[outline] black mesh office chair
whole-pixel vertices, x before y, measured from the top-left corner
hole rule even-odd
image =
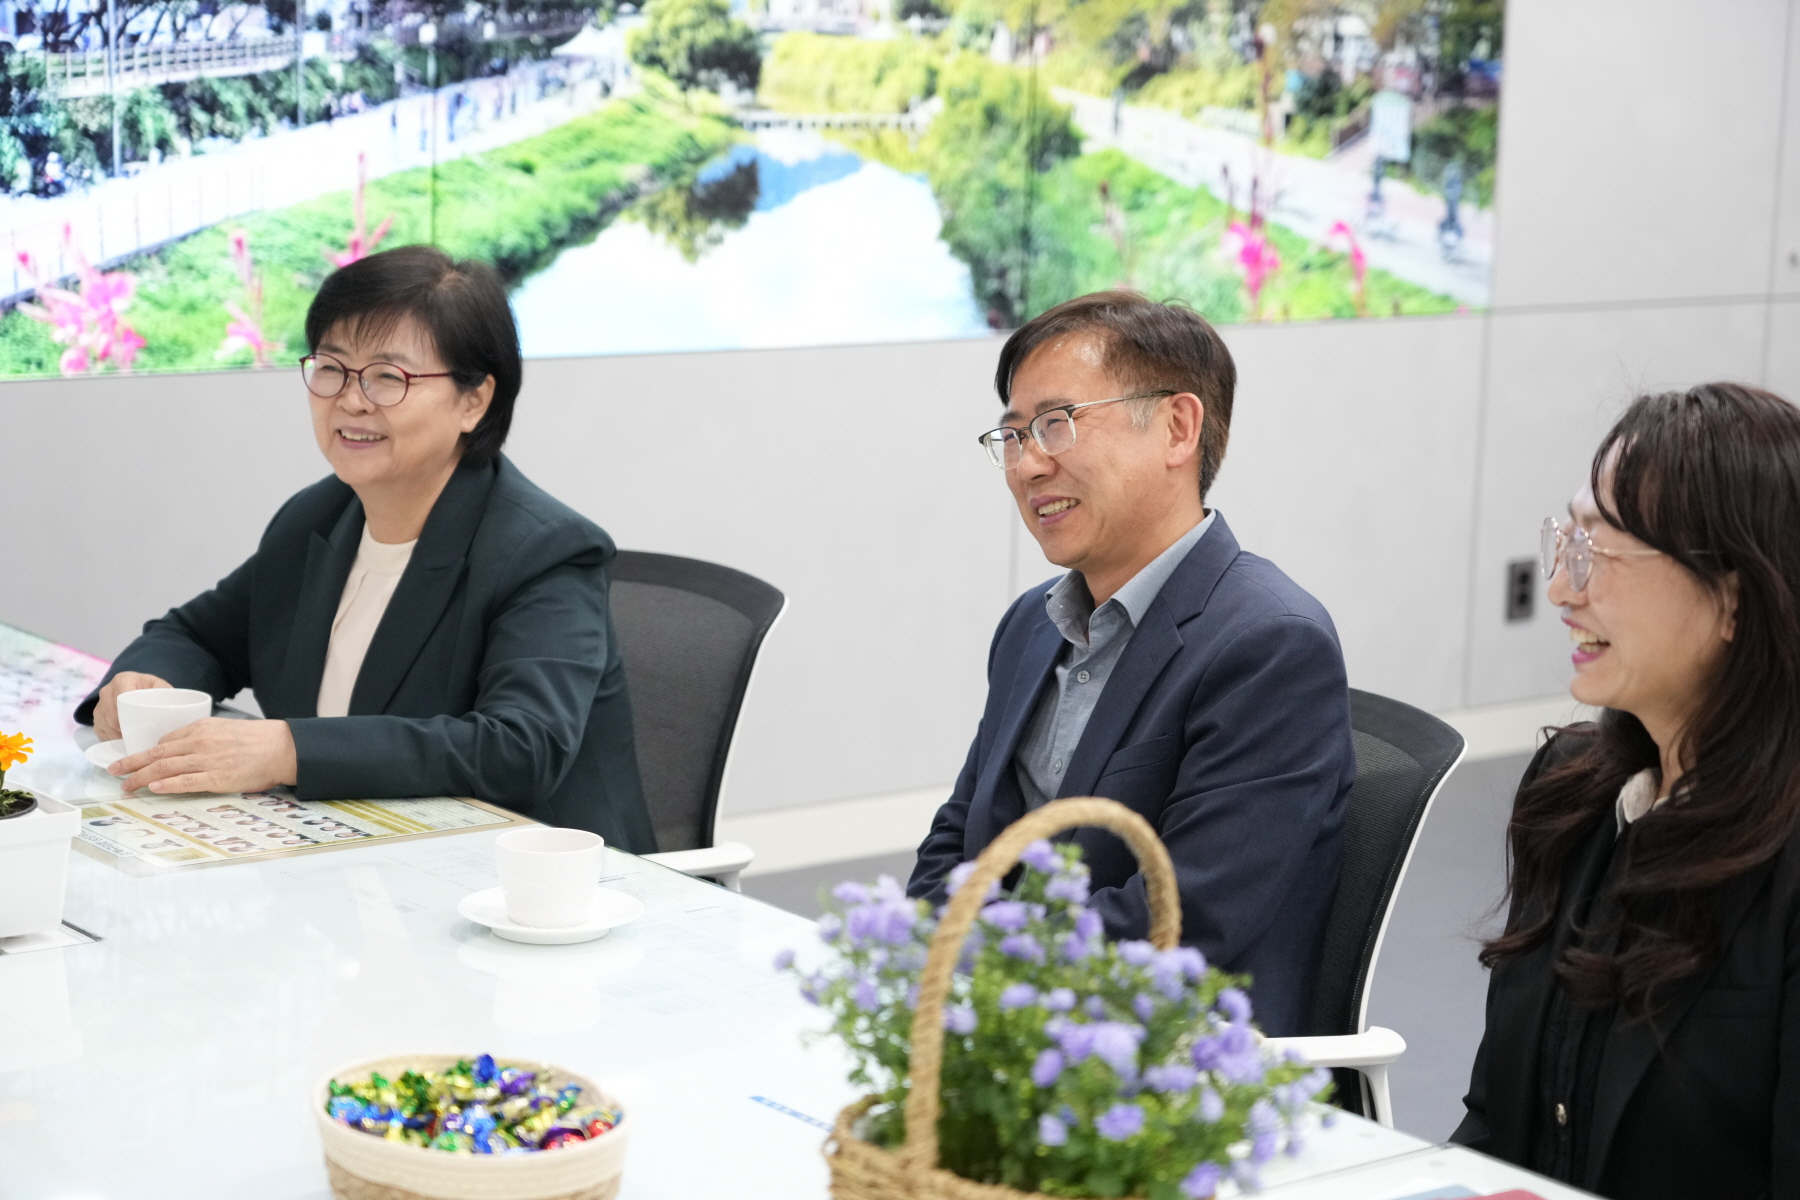
[[[1339,1104],[1393,1126],[1387,1071],[1405,1050],[1404,1040],[1392,1030],[1366,1027],[1368,989],[1392,910],[1420,829],[1444,781],[1464,753],[1464,737],[1440,719],[1399,701],[1351,689],[1351,721],[1357,772],[1346,814],[1343,865],[1328,924],[1308,1037],[1271,1039],[1273,1047],[1296,1049],[1311,1063],[1336,1069]]]
[[[647,857],[690,874],[714,878],[738,891],[738,874],[751,862],[753,850],[738,843],[714,844],[717,807],[735,727],[760,647],[786,604],[782,592],[747,573],[705,561],[639,551],[619,551],[612,568],[611,609],[624,660],[634,720],[635,746],[647,804],[662,852]]]

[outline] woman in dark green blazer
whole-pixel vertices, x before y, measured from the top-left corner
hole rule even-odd
[[[656,850],[635,760],[629,699],[606,596],[614,544],[604,531],[536,487],[500,454],[522,375],[517,334],[501,281],[484,263],[456,263],[432,247],[413,246],[364,258],[329,276],[308,313],[304,370],[318,441],[335,474],[291,497],[271,521],[254,556],[211,590],[148,624],[75,715],[116,739],[118,694],[143,687],[188,686],[222,699],[252,687],[266,720],[203,719],[111,767],[128,790],[241,792],[288,784],[303,799],[473,795],[551,824],[593,830],[624,850]]]

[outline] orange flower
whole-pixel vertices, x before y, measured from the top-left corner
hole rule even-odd
[[[26,760],[31,752],[32,740],[21,732],[9,735],[0,735],[0,775]]]

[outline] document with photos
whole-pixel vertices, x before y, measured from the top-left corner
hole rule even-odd
[[[279,788],[254,793],[169,797],[138,794],[82,803],[79,839],[82,851],[136,873],[324,851],[382,840],[409,839],[482,828],[527,824],[527,819],[479,801],[444,797],[382,800],[301,801]]]

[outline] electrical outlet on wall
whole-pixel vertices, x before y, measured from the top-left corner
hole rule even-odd
[[[1528,621],[1533,617],[1537,590],[1538,564],[1535,559],[1518,559],[1507,562],[1506,571],[1505,620],[1510,623]]]

